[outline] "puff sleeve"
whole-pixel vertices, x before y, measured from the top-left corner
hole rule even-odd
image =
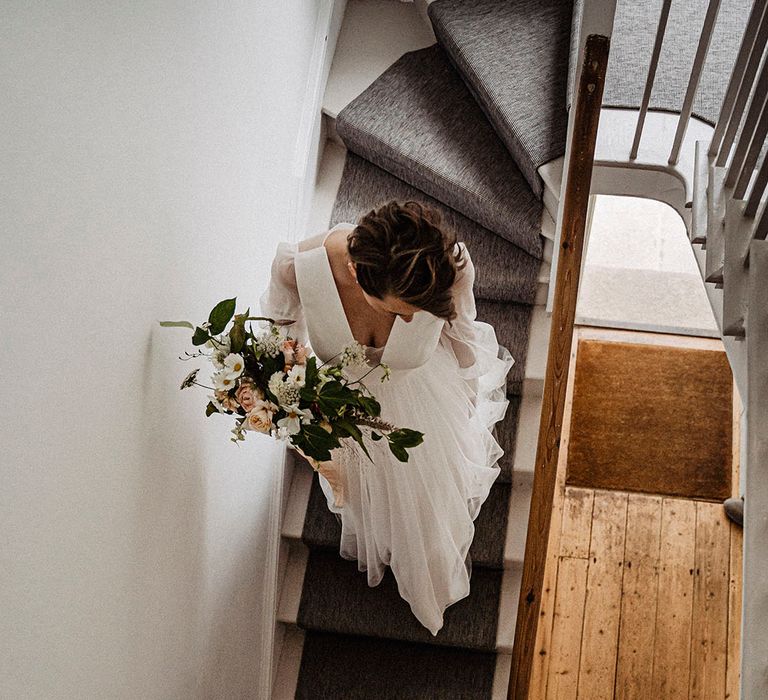
[[[295,257],[298,251],[298,243],[279,242],[272,264],[269,282],[267,287],[261,296],[259,304],[261,316],[266,316],[275,320],[286,319],[292,320],[293,324],[286,326],[286,330],[289,335],[306,344],[308,340],[306,323],[297,287],[295,265]]]
[[[453,287],[454,304],[457,316],[450,325],[445,323],[442,333],[442,341],[450,346],[457,361],[459,374],[467,383],[473,396],[475,404],[482,412],[485,420],[490,423],[503,417],[508,403],[506,396],[506,379],[514,361],[508,349],[499,345],[494,328],[490,324],[476,320],[476,306],[473,289],[475,277],[475,269],[467,248],[463,243],[459,243],[466,261],[464,268],[459,271]]]

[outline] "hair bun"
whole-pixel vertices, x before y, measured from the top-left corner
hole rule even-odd
[[[351,260],[355,263],[358,281],[363,290],[370,295],[381,299],[389,295],[449,321],[456,317],[451,291],[457,272],[464,264],[462,251],[453,232],[442,227],[439,212],[416,201],[410,200],[401,204],[391,201],[365,214],[348,238],[348,247]]]

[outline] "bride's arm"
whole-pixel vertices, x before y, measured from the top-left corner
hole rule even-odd
[[[506,381],[506,376],[514,361],[508,351],[500,347],[493,327],[476,319],[476,305],[473,289],[475,277],[475,269],[466,246],[462,245],[466,265],[458,273],[453,288],[453,297],[457,315],[451,324],[445,323],[443,334],[450,344],[457,359],[459,373],[467,382],[474,396],[481,390],[485,391],[504,385]]]
[[[279,242],[272,262],[269,281],[259,301],[260,315],[269,317],[275,320],[290,320],[294,323],[286,327],[288,334],[306,345],[308,341],[306,325],[296,280],[295,265],[295,256],[299,250],[296,243]]]

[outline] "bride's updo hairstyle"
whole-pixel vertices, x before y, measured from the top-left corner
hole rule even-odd
[[[389,295],[450,322],[456,317],[451,289],[458,271],[466,264],[454,233],[441,228],[439,213],[414,201],[408,201],[402,204],[392,201],[364,215],[347,239],[350,259],[355,265],[358,284],[366,293],[381,300]]]

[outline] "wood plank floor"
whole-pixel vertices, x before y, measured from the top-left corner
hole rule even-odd
[[[565,429],[562,441],[543,598],[537,635],[537,653],[531,685],[531,698],[637,699],[654,698],[738,698],[742,531],[726,518],[721,504],[668,496],[569,486],[565,478],[568,434]],[[624,342],[695,344],[698,339],[620,331],[577,329],[573,353],[578,361],[579,337],[619,338]],[[732,484],[738,485],[738,459],[734,459]],[[734,446],[739,444],[738,420],[734,420]],[[564,426],[571,422],[568,398]],[[701,339],[704,345],[719,342]]]

